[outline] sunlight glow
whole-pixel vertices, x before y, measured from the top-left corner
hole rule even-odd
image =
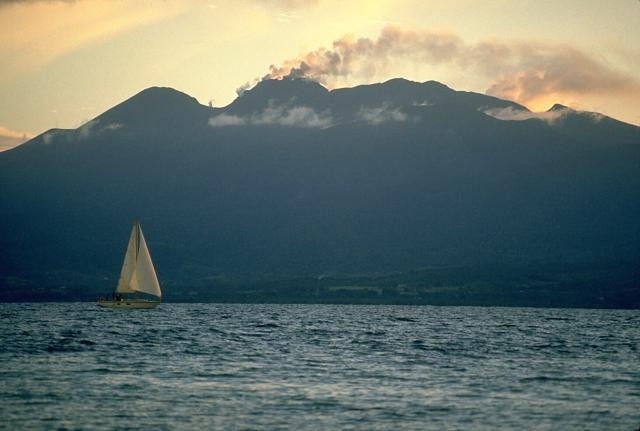
[[[233,1],[169,0],[158,2],[123,0],[16,1],[0,1],[0,94],[0,127],[37,134],[55,126],[76,127],[141,90],[156,85],[172,87],[192,95],[205,104],[214,99],[216,106],[225,106],[236,98],[236,90],[251,86],[267,75],[283,77],[305,64],[307,78],[317,79],[330,89],[383,81],[397,76],[417,81],[437,80],[455,89],[485,93],[514,100],[535,110],[546,110],[556,102],[602,113],[640,125],[637,101],[640,96],[640,80],[634,72],[640,69],[640,52],[635,41],[640,39],[640,27],[636,26],[640,2],[620,3],[615,9],[596,1],[537,2],[488,0],[480,8],[470,0],[429,1],[405,0],[356,0],[347,2],[336,0],[243,0]]]
[[[0,11],[0,26],[3,36],[0,40],[0,56],[5,59],[7,67],[0,69],[0,79],[10,79],[20,74],[36,72],[55,60],[80,48],[88,46],[99,40],[104,40],[131,29],[174,16],[181,9],[174,7],[150,8],[141,3],[115,2],[107,0],[97,0],[89,2],[41,2],[25,5],[20,4],[6,7]]]

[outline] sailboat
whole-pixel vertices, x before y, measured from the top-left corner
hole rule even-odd
[[[102,307],[111,308],[146,309],[155,307],[160,304],[162,294],[149,251],[144,238],[139,222],[135,220],[130,236],[118,283],[112,298],[102,298],[98,299],[97,305]]]

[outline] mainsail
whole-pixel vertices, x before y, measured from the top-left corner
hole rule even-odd
[[[159,284],[151,258],[139,223],[135,222],[132,229],[118,284],[116,289],[116,293],[135,293],[139,292],[149,294],[161,298],[161,292]]]

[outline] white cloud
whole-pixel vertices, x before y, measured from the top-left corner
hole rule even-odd
[[[239,126],[247,123],[243,118],[238,116],[225,114],[224,113],[211,118],[210,118],[208,122],[209,126],[214,127]]]
[[[90,137],[95,132],[94,128],[95,129],[99,122],[99,120],[92,120],[90,121],[89,121],[83,125],[78,129],[78,138],[81,140],[85,140]]]
[[[544,112],[533,112],[526,110],[518,109],[511,107],[506,107],[504,108],[493,108],[482,111],[486,114],[497,119],[505,121],[523,121],[531,119],[535,119],[547,122],[548,124],[553,125],[562,120],[568,113],[572,112],[572,110],[568,108],[555,109]]]
[[[56,133],[55,131],[49,131],[43,135],[43,143],[46,145],[48,145],[52,143],[55,137]]]
[[[77,129],[78,134],[77,135],[78,140],[86,140],[95,135],[105,131],[115,131],[120,129],[124,127],[124,124],[120,123],[111,123],[103,127],[99,127],[100,120],[94,119],[87,122]]]
[[[247,125],[274,125],[292,127],[317,128],[325,128],[330,127],[333,123],[333,119],[328,111],[318,113],[313,108],[306,106],[300,106],[286,107],[271,104],[263,110],[248,116],[240,116],[225,114],[221,114],[211,118],[208,122],[209,126],[214,127],[240,126]]]
[[[601,121],[606,118],[608,118],[604,115],[599,113],[593,112],[583,112],[583,114],[585,114],[591,117],[592,120],[596,123],[600,122]]]
[[[293,127],[324,128],[331,126],[332,122],[331,116],[326,112],[322,113],[318,113],[312,108],[305,106],[296,106],[288,108],[269,106],[259,114],[253,116],[251,120],[252,124],[269,124]]]
[[[362,107],[357,113],[355,118],[373,125],[378,125],[387,122],[404,122],[408,120],[408,116],[397,107],[393,107],[387,104],[384,104],[378,107]]]
[[[596,124],[609,117],[599,113],[572,109],[561,105],[556,105],[551,109],[544,112],[533,112],[512,107],[501,108],[481,109],[482,112],[497,119],[505,121],[523,121],[533,119],[547,122],[550,126],[561,125],[567,115],[573,113],[588,118]]]
[[[120,129],[124,127],[124,124],[120,123],[112,123],[103,128],[103,130],[116,130]]]

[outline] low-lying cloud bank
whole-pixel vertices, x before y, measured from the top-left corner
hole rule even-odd
[[[48,131],[42,135],[42,143],[48,145],[60,140],[67,142],[83,142],[90,139],[99,134],[121,129],[126,126],[121,123],[110,123],[102,126],[99,119],[94,119],[87,122],[75,130],[73,134],[68,134],[59,129],[53,129]]]
[[[248,116],[237,116],[224,113],[211,118],[208,122],[209,126],[214,127],[242,126],[247,125],[272,125],[292,127],[313,128],[325,128],[330,127],[333,123],[333,119],[329,112],[316,112],[313,108],[306,106],[276,106],[271,103],[268,107],[261,111]]]
[[[497,119],[505,121],[523,121],[533,119],[544,121],[551,125],[555,125],[565,119],[567,115],[578,112],[577,113],[590,117],[592,121],[597,122],[601,121],[605,117],[601,114],[591,112],[579,111],[564,107],[555,108],[544,112],[533,112],[509,107],[505,108],[495,108],[483,110],[484,113]]]
[[[209,119],[208,123],[209,127],[226,127],[272,125],[277,126],[311,128],[326,128],[334,126],[339,122],[329,110],[318,112],[309,106],[278,106],[270,104],[265,110],[249,115],[241,116],[223,113]],[[386,104],[379,106],[369,107],[363,106],[356,113],[352,121],[361,122],[374,125],[390,122],[404,122],[412,119],[399,108]]]
[[[106,131],[112,131],[121,129],[124,125],[120,123],[111,123],[104,126],[100,126],[100,120],[95,119],[89,121],[76,130],[78,130],[78,136],[77,134],[79,140],[85,140],[94,135]]]
[[[356,119],[357,119],[372,125],[377,125],[390,122],[404,122],[409,120],[409,116],[396,107],[394,107],[388,104],[384,104],[378,107],[364,107],[359,110],[356,115]]]

